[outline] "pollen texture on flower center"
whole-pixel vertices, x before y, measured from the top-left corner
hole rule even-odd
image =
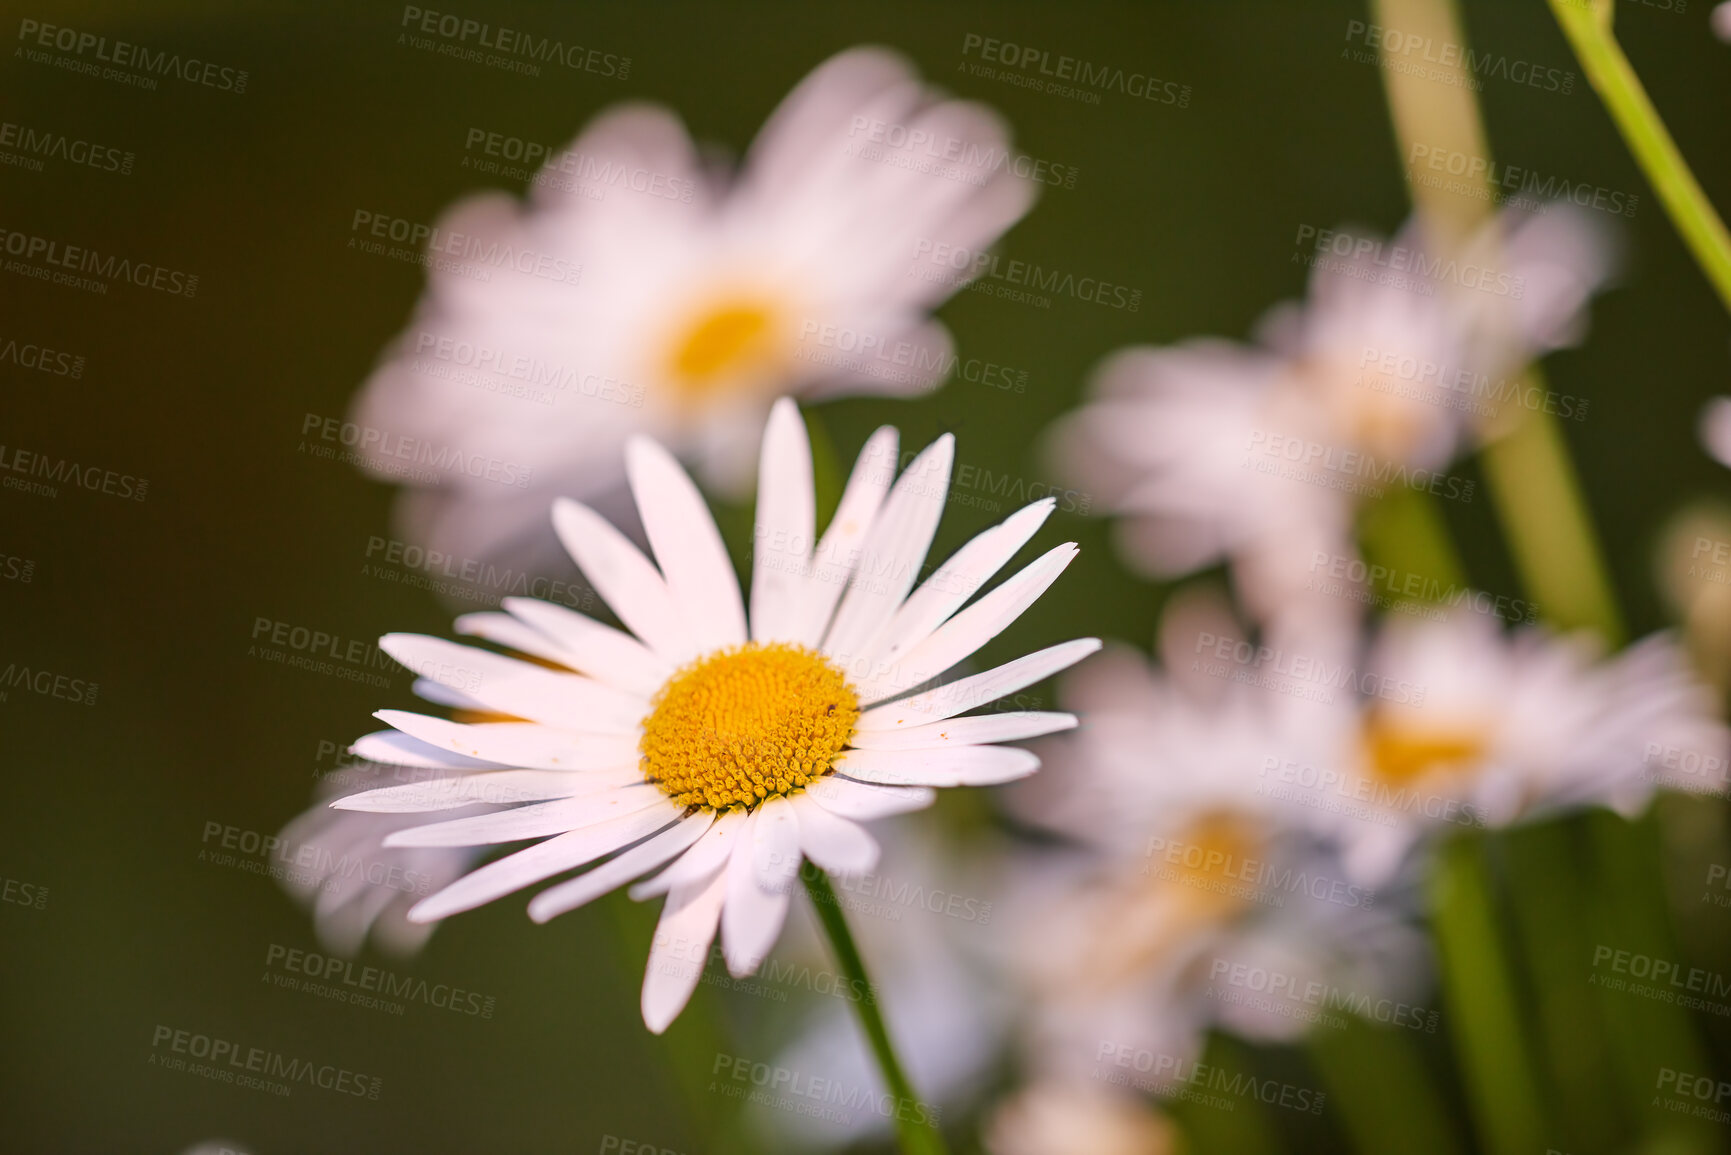
[[[751,643],[711,654],[678,671],[655,696],[640,745],[645,776],[679,804],[710,809],[751,808],[772,797],[793,793],[825,775],[849,741],[859,714],[858,698],[839,670],[819,654],[797,645]]]

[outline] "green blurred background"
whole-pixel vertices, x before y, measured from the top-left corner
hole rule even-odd
[[[191,300],[122,285],[101,296],[0,273],[0,335],[85,357],[77,380],[4,364],[0,443],[149,479],[142,503],[65,487],[56,498],[0,490],[0,553],[34,562],[31,581],[0,580],[0,659],[100,684],[90,707],[14,689],[0,705],[8,794],[0,810],[0,875],[48,891],[43,907],[0,902],[0,997],[7,1037],[0,1146],[19,1151],[167,1152],[225,1136],[253,1151],[594,1151],[612,1134],[691,1154],[718,1149],[685,1105],[669,1058],[687,1024],[657,1040],[640,1023],[636,996],[652,915],[621,896],[536,928],[514,898],[455,920],[413,964],[382,963],[497,997],[491,1021],[413,1007],[401,1018],[326,1002],[260,982],[269,946],[316,947],[307,918],[265,877],[199,860],[210,822],[270,834],[309,802],[313,780],[380,707],[410,703],[406,674],[384,690],[269,663],[248,654],[259,617],[366,640],[389,630],[446,631],[451,612],[431,595],[366,575],[368,539],[388,533],[389,488],[299,450],[306,414],[336,417],[421,290],[421,270],[347,248],[357,208],[429,222],[457,196],[500,183],[462,167],[472,127],[558,145],[607,104],[639,98],[672,105],[698,138],[738,154],[777,100],[817,62],[851,44],[876,41],[906,52],[932,81],[1000,108],[1022,150],[1079,171],[1074,189],[1050,189],[1002,246],[1009,255],[1142,289],[1135,314],[1062,298],[1041,310],[965,292],[941,311],[962,353],[1027,371],[1023,395],[957,380],[918,402],[842,401],[817,411],[840,452],[850,456],[875,424],[894,421],[910,446],[955,429],[963,462],[1044,482],[1037,435],[1077,399],[1096,360],[1115,347],[1209,333],[1242,338],[1264,308],[1302,292],[1306,269],[1292,260],[1298,224],[1398,227],[1408,201],[1378,69],[1340,57],[1357,3],[776,4],[503,5],[463,0],[459,13],[632,57],[628,81],[563,70],[522,77],[399,47],[400,5],[8,4],[8,37],[28,18],[196,55],[251,73],[243,95],[166,80],[149,93],[7,55],[0,65],[0,117],[134,152],[130,175],[50,161],[42,173],[0,166],[0,226],[198,273]],[[1693,436],[1699,404],[1725,387],[1728,324],[1584,82],[1568,97],[1490,81],[1480,99],[1498,159],[1642,196],[1637,216],[1619,220],[1629,259],[1620,286],[1594,303],[1589,344],[1549,360],[1553,388],[1592,400],[1589,419],[1565,425],[1630,623],[1641,633],[1666,623],[1651,571],[1661,517],[1686,499],[1729,488]],[[1605,835],[1628,851],[1599,881],[1653,916],[1627,940],[1731,972],[1731,915],[1694,892],[1709,863],[1731,861],[1720,802],[1667,803],[1677,814]],[[1705,11],[1622,5],[1618,32],[1710,196],[1731,204],[1731,49],[1709,36]],[[1084,544],[1079,564],[987,661],[1086,632],[1147,644],[1164,591],[1116,567],[1103,524],[1063,514],[1055,531]],[[377,1102],[302,1088],[286,1099],[152,1068],[152,1031],[164,1023],[382,1077]],[[1192,87],[1187,109],[1112,96],[1089,106],[970,76],[960,68],[969,32],[1151,73]],[[1538,0],[1471,0],[1463,10],[1473,44],[1556,67],[1577,67]],[[1495,592],[1519,592],[1487,504],[1448,509],[1474,581]],[[1340,1150],[1342,1125],[1332,1114],[1275,1139],[1293,1149]],[[1463,1113],[1444,1036],[1423,1055],[1448,1115]],[[939,554],[1001,515],[957,503],[945,516]],[[1712,1070],[1731,1075],[1729,1024],[1707,1016],[1695,1025]],[[1231,1151],[1238,1122],[1201,1119],[1197,1146]],[[1609,1047],[1634,1047],[1667,1029],[1634,1012]],[[1591,1143],[1639,1129],[1625,1104]],[[1306,1057],[1268,1053],[1243,1061],[1288,1071]],[[1731,1149],[1731,1129],[1712,1126],[1701,1149]],[[1541,834],[1589,841],[1591,821]],[[696,1009],[729,998],[702,987]],[[709,1007],[726,1022],[753,1007]],[[946,802],[965,821],[977,802]]]

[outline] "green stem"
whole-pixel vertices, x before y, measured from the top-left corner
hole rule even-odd
[[[1434,877],[1434,928],[1442,960],[1442,977],[1450,1032],[1463,1055],[1467,1089],[1486,1149],[1496,1155],[1514,1155],[1545,1150],[1547,1133],[1517,995],[1499,929],[1480,838],[1459,838],[1440,848]]]
[[[853,1002],[886,1085],[895,1102],[894,1119],[901,1148],[908,1155],[945,1155],[947,1149],[940,1133],[932,1122],[930,1110],[916,1097],[903,1069],[875,1000],[863,998]],[[826,874],[820,868],[800,871],[809,895],[841,969],[855,989],[874,991],[838,900]]]
[[[1612,32],[1609,0],[1601,0],[1592,8],[1581,6],[1578,0],[1549,0],[1551,9],[1591,83],[1600,96],[1625,141],[1695,259],[1727,307],[1731,311],[1731,237],[1685,161]]]

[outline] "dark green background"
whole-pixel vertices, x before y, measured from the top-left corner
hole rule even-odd
[[[52,499],[0,490],[0,551],[37,562],[32,583],[0,582],[0,658],[100,682],[93,708],[14,691],[1,706],[0,874],[49,888],[46,910],[0,904],[0,999],[6,1026],[0,1145],[19,1151],[165,1152],[226,1135],[258,1151],[594,1151],[606,1133],[707,1152],[636,1002],[650,915],[619,897],[537,929],[513,898],[447,924],[413,969],[499,997],[491,1023],[414,1010],[401,1020],[274,990],[258,981],[267,944],[314,945],[306,919],[271,882],[197,861],[206,821],[270,832],[308,802],[318,744],[365,732],[372,709],[409,703],[406,675],[386,692],[249,658],[251,623],[264,616],[363,639],[391,630],[446,631],[450,613],[430,596],[360,575],[368,536],[386,532],[389,488],[296,451],[304,413],[337,416],[420,292],[420,270],[346,249],[357,207],[428,221],[457,196],[490,184],[461,168],[465,131],[477,126],[559,144],[604,106],[629,97],[669,103],[700,138],[739,153],[780,96],[829,53],[865,41],[900,48],[935,82],[1000,108],[1028,153],[1079,168],[1077,188],[1050,190],[1004,245],[1009,255],[1143,289],[1136,314],[1058,297],[1047,311],[965,293],[942,310],[963,352],[1029,371],[1024,396],[957,381],[919,402],[847,401],[818,411],[841,451],[850,455],[875,423],[898,423],[909,446],[955,428],[963,462],[1048,481],[1033,446],[1044,424],[1074,404],[1094,362],[1115,347],[1209,333],[1241,338],[1264,308],[1302,291],[1306,270],[1291,260],[1299,223],[1398,227],[1408,203],[1377,69],[1339,58],[1355,3],[498,5],[466,0],[448,9],[632,56],[628,82],[559,70],[524,78],[397,47],[399,5],[51,5],[12,10],[0,28],[13,38],[21,15],[207,57],[251,71],[243,96],[167,81],[152,93],[0,57],[0,116],[135,151],[129,177],[52,163],[44,174],[0,167],[0,225],[198,272],[201,287],[190,301],[120,285],[103,297],[0,274],[0,333],[87,356],[80,381],[5,367],[0,441],[149,478],[143,504],[69,489]],[[1584,82],[1567,98],[1491,80],[1481,98],[1498,159],[1642,195],[1622,284],[1594,304],[1590,344],[1550,360],[1552,386],[1591,399],[1590,420],[1566,426],[1626,609],[1642,631],[1663,625],[1649,570],[1658,518],[1687,497],[1728,487],[1693,439],[1699,403],[1725,387],[1727,323]],[[1684,14],[1624,4],[1619,32],[1710,196],[1730,204],[1731,49],[1710,38],[1701,2]],[[302,1089],[286,1100],[153,1070],[146,1062],[158,1022],[343,1064],[385,1080],[376,1104]],[[1102,524],[1067,516],[1053,530],[1084,543],[1081,561],[989,659],[1082,633],[1148,639],[1162,592],[1115,567]],[[977,79],[957,71],[969,31],[1158,75],[1193,87],[1188,109],[1108,96],[1095,107]],[[1572,69],[1566,44],[1538,0],[1476,0],[1465,7],[1470,40],[1514,57]],[[1517,591],[1483,502],[1448,511],[1479,584]],[[1694,963],[1725,967],[1727,915],[1685,903]],[[996,516],[955,504],[941,529],[940,554]],[[1296,1138],[1329,1150],[1341,1136],[1320,1124]]]

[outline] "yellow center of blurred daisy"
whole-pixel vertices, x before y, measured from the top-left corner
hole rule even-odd
[[[775,311],[763,303],[751,301],[729,301],[700,314],[676,340],[671,362],[672,375],[681,392],[689,396],[699,395],[771,360],[774,354]]]
[[[678,804],[714,810],[754,807],[769,798],[795,793],[828,772],[851,738],[859,712],[858,698],[839,669],[815,652],[798,645],[750,643],[711,654],[679,670],[655,695],[640,745],[644,775]]]
[[[1366,724],[1362,741],[1371,772],[1384,782],[1398,786],[1414,783],[1434,771],[1465,768],[1483,759],[1488,742],[1482,733],[1468,729],[1425,729],[1406,726],[1374,716]]]

